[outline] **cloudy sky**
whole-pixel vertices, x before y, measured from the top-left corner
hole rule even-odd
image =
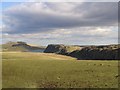
[[[0,28],[2,27],[2,34],[3,38],[3,43],[10,41],[24,41],[31,44],[43,45],[54,44],[67,44],[76,45],[74,44],[81,45],[88,45],[109,44],[113,44],[118,42],[118,3],[116,2],[33,2],[4,2],[2,4],[2,25]]]

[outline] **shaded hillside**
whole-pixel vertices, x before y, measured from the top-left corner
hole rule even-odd
[[[120,59],[118,56],[118,50],[119,50],[117,45],[111,45],[107,46],[98,46],[90,47],[86,47],[81,50],[76,50],[70,53],[69,56],[76,57],[78,59],[89,59],[87,60],[91,59],[94,60],[92,59],[99,60],[109,60]]]
[[[95,46],[72,46],[58,45],[50,44],[52,45],[48,45],[48,46],[44,52],[47,53],[55,53],[71,56],[81,60],[83,59],[86,60],[84,59],[91,60],[89,59],[94,60],[92,59],[97,60],[109,60],[120,59],[118,56],[118,53],[120,49],[118,45],[111,45]]]
[[[54,53],[66,55],[72,52],[72,51],[79,50],[83,47],[78,46],[74,46],[70,45],[72,46],[68,45],[70,46],[66,46],[62,44],[55,44],[57,45],[53,44],[49,44],[51,45],[48,45],[44,52],[47,53]]]
[[[31,46],[24,42],[9,42],[5,44],[2,44],[2,50],[5,51],[21,51],[28,52],[26,51],[35,52],[43,52],[45,49],[45,47],[41,46],[39,47],[35,46]]]

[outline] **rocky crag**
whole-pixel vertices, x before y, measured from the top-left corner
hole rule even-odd
[[[68,46],[61,44],[51,44],[49,45],[48,45],[44,52],[47,53],[55,53],[60,54],[67,55],[72,52],[76,50],[79,50],[83,48],[84,47],[76,46],[70,46],[66,45]]]
[[[44,52],[47,53],[55,53],[65,55],[71,56],[76,58],[80,60],[116,60],[120,59],[119,55],[119,51],[120,51],[119,45],[110,45],[94,46],[77,46],[73,45],[73,46],[60,45],[50,44],[45,50]]]

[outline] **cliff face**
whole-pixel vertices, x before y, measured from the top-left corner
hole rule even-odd
[[[65,52],[64,47],[64,45],[58,45],[50,44],[52,45],[48,45],[48,46],[45,50],[44,52],[47,53],[58,53]]]
[[[70,46],[60,45],[56,45],[50,44],[52,45],[48,45],[48,46],[44,52],[47,53],[55,53],[71,56],[81,60],[86,60],[84,59],[88,60],[92,59],[90,60],[111,60],[120,59],[118,56],[119,56],[118,53],[120,49],[118,46],[119,45],[114,45],[98,46],[81,46],[83,47],[77,46]]]
[[[60,44],[57,45],[51,44],[49,45],[48,46],[45,50],[44,52],[47,53],[55,53],[60,54],[67,55],[73,51],[78,50],[82,47],[76,46],[66,46],[61,44],[59,45]]]

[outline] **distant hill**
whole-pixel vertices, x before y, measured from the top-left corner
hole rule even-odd
[[[69,46],[57,44],[55,45],[56,44],[52,44],[48,45],[44,52],[47,53],[55,53],[65,55],[71,56],[76,58],[80,60],[116,60],[120,59],[119,55],[118,54],[120,50],[120,45],[103,45],[97,46],[91,45],[93,46],[86,46],[88,45],[84,46],[79,46],[73,45]]]
[[[27,43],[19,41],[20,42],[11,42],[10,40],[10,42],[3,44],[2,45],[2,51],[16,51],[29,52],[42,52],[46,49],[45,48],[44,46],[38,46],[40,47],[36,46],[32,46],[27,44]]]

